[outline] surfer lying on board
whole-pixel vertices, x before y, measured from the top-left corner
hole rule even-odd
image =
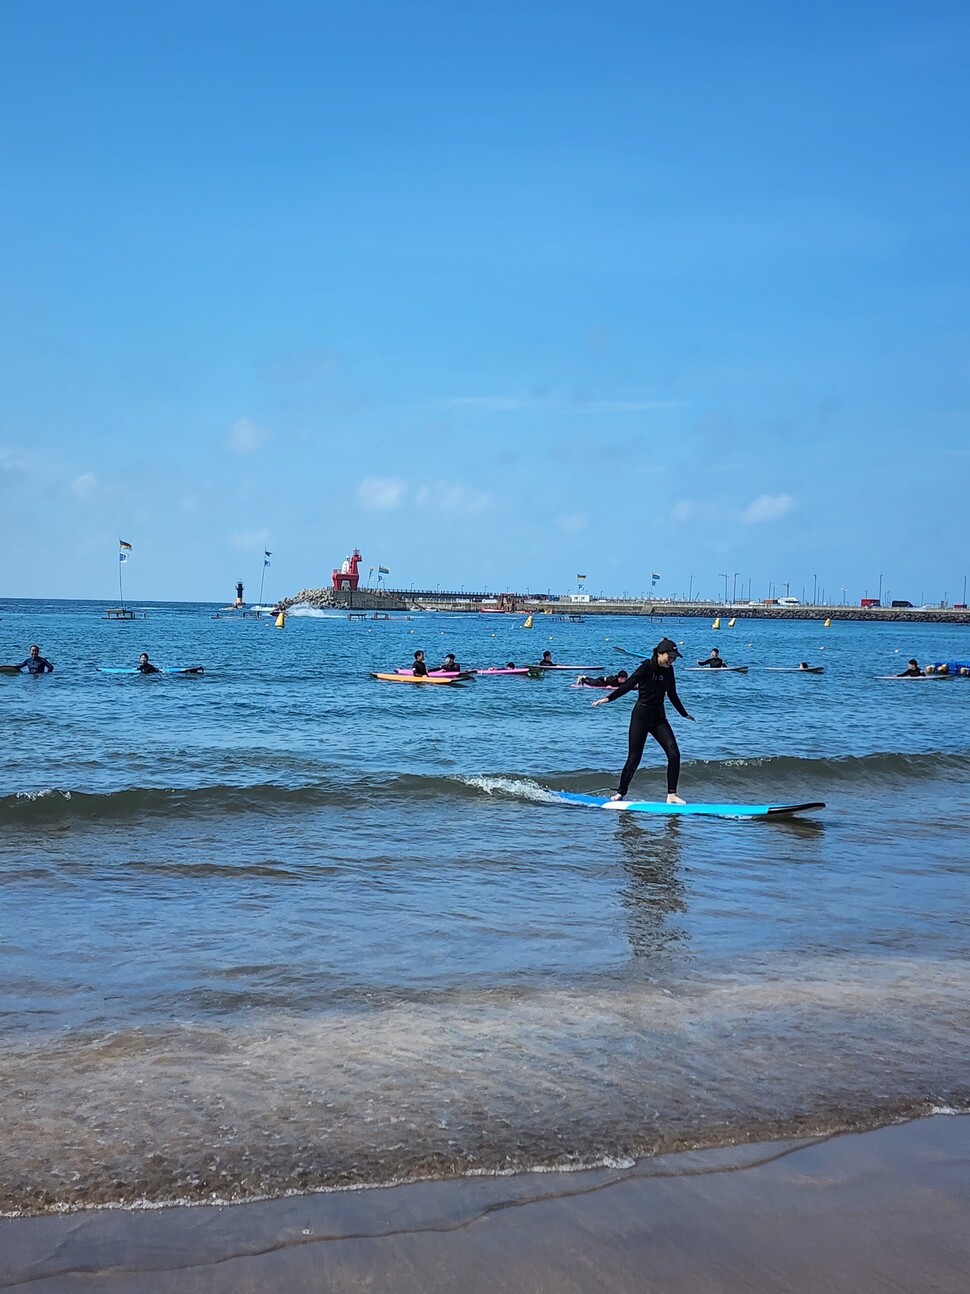
[[[147,653],[143,652],[139,658],[138,671],[143,674],[152,674],[161,672],[155,665],[151,663]]]
[[[418,649],[414,654],[414,659],[412,669],[412,674],[417,677],[424,677],[428,675],[428,670],[425,661],[424,651]]]
[[[21,671],[25,670],[32,675],[38,675],[47,672],[54,672],[54,667],[47,659],[41,657],[38,644],[32,644],[29,648],[29,657],[14,668]]]
[[[709,659],[698,661],[698,667],[721,668],[726,667],[726,662],[720,657],[718,648],[712,646]]]
[[[580,675],[577,681],[578,684],[592,687],[605,687],[616,688],[626,681],[628,677],[628,672],[624,670],[620,670],[614,675],[595,677]]]
[[[908,668],[904,671],[897,675],[897,677],[918,677],[922,676],[923,672],[920,668],[916,659],[910,659],[908,663]]]
[[[682,717],[694,721],[683,705],[677,693],[672,662],[681,654],[672,640],[664,638],[657,644],[650,659],[642,663],[627,680],[606,696],[592,702],[593,707],[610,702],[636,688],[639,693],[630,721],[628,757],[620,776],[618,789],[612,799],[624,799],[633,776],[640,764],[647,736],[652,735],[667,756],[667,804],[685,804],[677,793],[680,768],[680,752],[674,733],[665,715],[664,701],[667,696]]]

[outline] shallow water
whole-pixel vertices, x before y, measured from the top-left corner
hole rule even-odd
[[[384,622],[293,616],[282,633],[268,620],[212,620],[206,606],[151,606],[144,622],[105,624],[93,604],[7,603],[0,622],[0,657],[19,661],[34,640],[58,668],[46,679],[0,676],[5,741],[0,829],[0,1209],[252,1194],[420,1175],[623,1159],[651,1149],[870,1123],[902,1111],[967,1101],[970,681],[880,683],[914,654],[923,660],[970,656],[965,627],[749,622],[713,634],[706,622],[594,618],[578,626],[543,617],[529,633],[516,617],[424,615]],[[680,693],[697,724],[673,718],[685,759],[681,790],[689,799],[828,802],[812,819],[762,823],[707,820],[642,820],[556,805],[550,789],[608,793],[624,757],[629,701],[594,709],[569,676],[481,678],[461,688],[393,687],[368,674],[407,663],[416,646],[471,666],[529,662],[550,646],[556,659],[612,669],[634,662],[614,649],[648,650],[664,632],[681,642],[689,664],[714,643],[748,675],[679,674]],[[95,666],[129,664],[143,648],[161,665],[206,665],[203,677],[102,676]],[[665,789],[657,752],[648,751],[634,789],[652,799]],[[822,676],[765,672],[806,659],[826,666]]]

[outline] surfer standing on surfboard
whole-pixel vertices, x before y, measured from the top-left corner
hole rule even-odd
[[[641,761],[647,736],[652,735],[667,756],[667,804],[682,804],[686,802],[677,795],[681,757],[676,739],[665,713],[664,700],[668,697],[680,715],[693,722],[695,718],[688,713],[677,694],[672,661],[681,655],[674,642],[665,637],[657,645],[650,659],[642,663],[625,682],[607,695],[592,702],[596,706],[613,701],[637,687],[639,694],[630,720],[628,757],[620,776],[618,789],[611,799],[622,800]]]

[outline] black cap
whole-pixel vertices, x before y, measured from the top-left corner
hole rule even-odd
[[[682,656],[673,640],[664,637],[656,646],[655,651],[658,654],[666,652],[675,658]]]

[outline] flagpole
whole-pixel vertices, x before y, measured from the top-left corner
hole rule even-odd
[[[124,563],[124,554],[119,552],[119,587],[121,606],[121,610],[125,609],[122,574]]]
[[[261,608],[263,603],[263,592],[266,564],[265,555],[262,569],[259,594],[258,603],[258,608]]]

